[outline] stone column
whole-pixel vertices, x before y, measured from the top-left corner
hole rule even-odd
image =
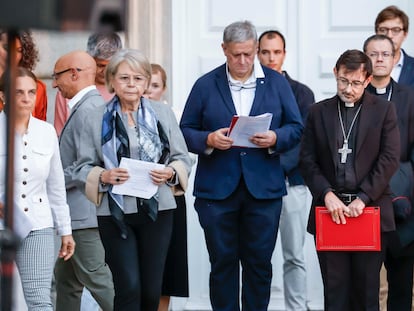
[[[127,14],[126,45],[127,47],[140,49],[148,58],[151,63],[157,63],[164,67],[167,73],[167,92],[166,96],[167,102],[170,97],[170,85],[172,68],[171,64],[172,46],[172,6],[170,0],[129,0]]]

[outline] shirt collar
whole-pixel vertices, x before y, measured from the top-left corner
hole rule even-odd
[[[403,65],[405,55],[404,54],[403,50],[401,50],[400,57],[399,61],[395,64],[395,67],[402,67]]]
[[[91,85],[79,91],[68,103],[68,107],[69,107],[71,111],[72,109],[76,104],[76,103],[80,101],[85,94],[92,90],[96,90],[96,86],[95,85]]]
[[[241,81],[236,80],[230,75],[227,62],[226,63],[226,72],[228,80],[229,81],[235,84],[248,84],[252,83],[256,81],[256,79],[263,78],[265,77],[264,71],[257,58],[255,57],[253,66],[253,70],[251,76],[243,83],[239,82]]]

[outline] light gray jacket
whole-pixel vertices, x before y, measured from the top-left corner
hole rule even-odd
[[[104,168],[101,142],[102,120],[106,107],[100,107],[92,112],[97,116],[87,120],[81,130],[83,132],[82,147],[79,151],[80,158],[74,170],[74,182],[85,192],[88,198],[98,206],[97,211],[97,215],[110,215],[108,203],[107,192],[100,192],[105,190],[99,187],[99,174]],[[162,103],[149,100],[144,98],[143,100],[150,102],[168,138],[170,146],[170,156],[169,161],[166,165],[174,167],[178,177],[179,185],[172,187],[164,184],[159,187],[159,210],[166,210],[176,208],[174,195],[182,194],[186,189],[187,185],[188,177],[191,171],[192,161],[189,155],[186,144],[173,112],[170,107]],[[136,209],[123,211],[126,213],[133,213],[138,211]],[[124,200],[135,200],[135,198],[124,196]]]
[[[71,114],[62,131],[59,140],[61,158],[64,171],[68,205],[70,208],[71,221],[73,230],[89,228],[97,228],[96,207],[79,189],[78,182],[73,176],[76,165],[81,159],[79,151],[85,148],[84,138],[85,134],[81,129],[84,125],[84,123],[93,120],[97,122],[102,119],[97,112],[98,107],[105,107],[105,102],[98,91],[94,89],[85,94],[77,104],[73,108]]]

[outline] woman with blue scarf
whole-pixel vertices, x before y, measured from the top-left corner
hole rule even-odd
[[[105,250],[106,261],[112,271],[115,290],[114,310],[156,311],[161,293],[162,279],[165,260],[171,236],[173,211],[176,207],[174,196],[184,192],[192,165],[185,142],[172,111],[167,105],[147,99],[142,96],[149,85],[151,77],[151,66],[145,56],[137,50],[125,49],[115,54],[107,66],[105,78],[108,91],[117,94],[105,107],[96,107],[88,113],[88,120],[82,129],[82,138],[79,161],[76,165],[77,182],[85,187],[85,192],[89,199],[97,204],[97,210],[99,230]],[[157,193],[149,199],[113,193],[113,186],[125,183],[130,177],[128,169],[118,167],[122,157],[166,165],[161,169],[153,169],[150,173],[151,182],[159,187]]]

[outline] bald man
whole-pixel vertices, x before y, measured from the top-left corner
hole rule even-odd
[[[56,311],[67,311],[80,310],[82,292],[84,287],[89,290],[103,311],[113,311],[114,290],[111,272],[105,262],[104,249],[99,236],[96,214],[96,206],[85,197],[72,181],[74,174],[73,165],[77,160],[77,151],[88,146],[82,146],[82,128],[94,115],[87,115],[84,111],[93,107],[97,107],[105,104],[95,85],[96,62],[89,54],[83,51],[74,51],[59,58],[54,66],[53,81],[53,87],[58,88],[64,97],[70,99],[68,103],[71,113],[63,128],[59,139],[61,156],[65,175],[67,198],[71,213],[73,236],[78,246],[74,256],[69,261],[57,260],[55,268],[56,290]]]

